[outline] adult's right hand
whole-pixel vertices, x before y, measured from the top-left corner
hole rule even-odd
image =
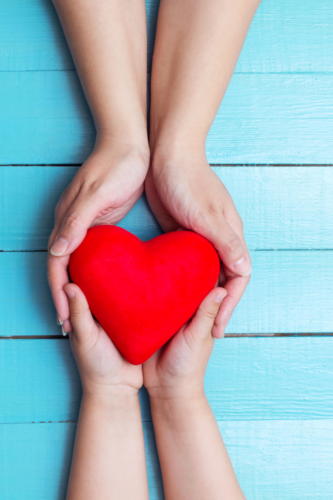
[[[115,224],[122,220],[135,204],[143,192],[143,184],[147,173],[149,162],[149,155],[144,149],[107,147],[97,147],[79,170],[71,183],[63,193],[55,209],[55,224],[49,240],[48,273],[48,278],[58,317],[58,324],[62,326],[63,335],[73,330],[69,317],[70,313],[68,300],[63,288],[69,281],[67,269],[70,255],[82,242],[88,229],[93,226],[103,224]]]

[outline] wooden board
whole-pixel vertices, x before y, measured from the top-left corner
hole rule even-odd
[[[213,164],[333,164],[331,141],[333,133],[333,99],[332,78],[330,74],[259,74],[243,73],[234,75],[208,137],[206,146],[208,161]],[[40,72],[0,72],[0,107],[2,115],[0,141],[0,164],[72,164],[82,163],[92,150],[95,134],[93,122],[76,73],[72,71]]]
[[[273,498],[277,500],[331,500],[333,484],[332,470],[333,466],[333,420],[301,421],[230,421],[220,422],[219,426],[247,500],[267,500]],[[0,479],[2,500],[22,500],[22,493],[24,490],[24,500],[65,500],[65,496],[75,432],[75,424],[49,424],[30,424],[0,425]],[[151,423],[144,423],[150,500],[163,500],[162,486],[154,437]]]
[[[252,251],[253,273],[251,281],[227,328],[227,334],[277,334],[332,333],[332,292],[333,270],[333,251]],[[0,282],[7,285],[0,288],[0,336],[41,335],[56,335],[60,333],[56,323],[56,316],[46,278],[46,252],[23,252],[7,253],[0,253]]]
[[[216,342],[213,354],[208,366],[205,382],[206,393],[217,420],[303,420],[333,418],[333,337],[295,337],[290,338],[229,338]],[[51,422],[75,421],[78,416],[81,393],[81,387],[79,377],[68,339],[60,340],[2,340],[0,342],[0,392],[1,396],[0,423]],[[142,421],[151,421],[149,402],[146,390],[141,389]]]
[[[326,0],[281,0],[277,3],[273,0],[263,0],[254,19],[235,72],[331,72],[333,68],[332,55],[333,35],[332,31],[333,17],[333,4]],[[58,20],[50,0],[11,0],[0,2],[0,71],[53,70],[62,70],[75,69]],[[148,55],[150,62],[152,53],[155,27],[159,0],[147,0]]]
[[[333,167],[315,166],[333,163],[333,93],[332,89],[333,3],[327,0],[263,0],[253,21],[229,88],[210,132],[206,147],[210,164],[262,164],[266,167],[213,167],[229,189],[243,219],[253,261],[254,274],[249,287],[228,328],[229,335],[320,334],[312,337],[228,338],[217,342],[206,373],[205,387],[247,500],[332,500],[333,440],[332,341],[332,336],[333,228]],[[74,164],[81,164],[91,152],[95,135],[92,119],[64,37],[51,0],[3,0],[0,4],[0,194],[0,252],[0,297],[0,336],[59,335],[54,309],[46,281],[44,249],[52,226],[54,206],[62,189],[70,182],[76,170]],[[76,423],[78,412],[81,393],[80,382],[68,339],[22,340],[0,339],[0,500],[64,500]],[[143,389],[140,394],[147,455],[150,500],[164,499],[147,394]],[[121,225],[146,240],[160,232],[143,197]],[[148,68],[149,73],[159,0],[147,0]],[[35,165],[31,167],[7,168],[6,164]],[[266,164],[291,164],[295,166],[275,168]],[[64,167],[37,167],[58,163]],[[314,165],[304,169],[296,164]]]
[[[333,249],[333,167],[307,167],[213,167],[220,179],[224,182],[230,193],[243,220],[249,250],[298,249]],[[0,199],[0,250],[37,250],[46,249],[49,236],[53,228],[54,208],[62,192],[71,181],[78,167],[0,167],[0,192],[4,194]],[[145,241],[161,233],[160,229],[150,210],[145,198],[142,198],[120,225]]]
[[[1,500],[53,500],[65,500],[76,427],[75,423],[67,423],[49,424],[28,424],[0,425],[0,472]],[[152,425],[148,423],[144,427],[147,461],[147,468],[150,498],[163,500],[162,483]]]

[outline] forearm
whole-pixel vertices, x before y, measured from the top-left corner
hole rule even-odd
[[[151,406],[157,445],[162,472],[166,500],[175,500],[187,498],[194,500],[244,500],[244,496],[240,488],[213,414],[204,394],[200,396],[179,398],[175,400],[151,399]]]
[[[172,148],[178,157],[182,148],[187,156],[190,149],[196,157],[198,151],[204,150],[206,137],[220,105],[233,73],[249,27],[260,0],[182,0],[162,0],[159,13],[152,70],[151,141],[152,150],[157,146],[163,150]]]
[[[98,0],[53,0],[65,33],[82,85],[94,118],[97,131],[106,133],[118,141],[126,139],[140,143],[146,137],[146,73],[147,69],[146,60],[146,31],[145,8],[144,0]]]
[[[148,490],[144,443],[139,398],[133,395],[129,396],[109,397],[83,396],[76,436],[73,458],[67,496],[67,500],[148,500]]]

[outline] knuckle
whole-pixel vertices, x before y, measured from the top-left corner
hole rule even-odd
[[[208,319],[210,320],[214,320],[216,316],[216,310],[209,309],[205,309],[201,308],[201,311],[204,316]]]
[[[225,243],[225,249],[226,249],[228,253],[232,253],[236,252],[239,248],[240,247],[240,243],[239,239],[235,236],[228,239]]]
[[[207,310],[205,314],[208,319],[211,320],[215,320],[216,315],[216,311]]]
[[[77,318],[81,315],[81,311],[79,307],[72,306],[70,309],[70,314],[71,318]]]
[[[62,206],[64,199],[68,191],[68,188],[66,188],[62,193],[55,207],[54,214],[55,212],[55,216],[57,216],[59,214],[61,206]]]
[[[81,216],[76,212],[72,212],[65,216],[64,222],[64,226],[70,229],[74,230],[79,228],[82,227],[83,222]]]

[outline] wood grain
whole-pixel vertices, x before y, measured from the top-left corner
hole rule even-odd
[[[216,342],[213,354],[209,363],[205,380],[205,388],[207,396],[217,420],[302,420],[333,418],[333,337],[294,338],[229,338]],[[0,391],[2,398],[0,409],[0,423],[50,422],[73,421],[77,420],[81,396],[81,384],[68,339],[60,340],[0,340]],[[146,390],[142,388],[140,395],[143,421],[151,421],[149,402]]]
[[[209,163],[217,164],[333,164],[333,157],[331,143],[333,132],[333,101],[332,78],[330,74],[259,74],[243,73],[234,75],[207,139],[206,148]],[[76,73],[72,71],[42,72],[0,72],[0,106],[2,114],[0,133],[0,164],[80,164],[86,159],[93,147],[95,132],[91,115],[85,99]]]
[[[333,249],[333,167],[212,167],[227,187],[243,220],[247,244],[250,250],[296,249]],[[0,172],[0,192],[4,193],[0,200],[0,250],[8,251],[17,250],[37,250],[46,249],[49,236],[53,228],[54,216],[54,208],[62,192],[71,181],[78,167],[1,167]],[[144,196],[120,224],[143,240],[147,240],[160,234],[160,229],[150,210]]]
[[[247,500],[331,500],[333,487],[333,362],[333,337],[319,336],[332,334],[333,278],[333,168],[315,165],[333,165],[333,93],[332,89],[333,3],[327,0],[265,0],[261,4],[252,24],[230,85],[210,132],[205,146],[210,164],[291,164],[287,167],[213,167],[228,188],[244,221],[247,240],[252,251],[254,273],[249,287],[228,328],[229,335],[301,335],[281,338],[227,338],[216,343],[205,378],[205,388]],[[71,180],[77,169],[69,164],[81,164],[91,152],[95,136],[93,121],[51,0],[3,0],[0,4],[0,165],[41,165],[60,164],[64,167],[0,167],[0,336],[56,336],[60,333],[46,278],[46,244],[52,227],[54,206],[61,192]],[[77,418],[81,394],[80,381],[68,340],[22,340],[0,339],[0,479],[2,500],[64,500],[76,425]],[[147,456],[150,500],[163,500],[163,490],[147,394],[143,389],[140,394]],[[160,233],[160,229],[143,197],[121,225],[146,240]],[[147,0],[148,66],[150,70],[159,0]],[[305,332],[315,337],[302,337]]]
[[[254,19],[235,72],[333,72],[332,51],[333,36],[332,32],[333,16],[333,4],[326,0],[281,0],[277,3],[273,0],[265,0],[261,4]],[[55,70],[73,70],[74,66],[56,14],[49,0],[10,0],[10,2],[2,1],[0,5],[0,71]],[[149,70],[151,64],[154,36],[159,0],[146,0],[147,18]]]
[[[227,328],[228,334],[271,334],[284,333],[293,334],[316,333],[332,333],[332,293],[333,271],[333,251],[252,251],[253,273],[251,281]],[[0,282],[7,285],[0,288],[0,328],[1,336],[31,335],[56,335],[60,333],[56,323],[56,315],[46,279],[46,253],[32,252],[5,253],[0,253]]]
[[[247,500],[265,500],[273,498],[277,500],[331,500],[333,484],[332,474],[333,462],[333,420],[301,421],[231,421],[219,422],[219,426],[239,480]],[[0,425],[0,477],[2,500],[22,500],[22,493],[24,490],[24,500],[65,500],[65,496],[75,432],[75,424],[46,424],[35,424]],[[144,433],[145,437],[150,500],[163,500],[162,485],[153,431],[151,423],[144,423]]]

